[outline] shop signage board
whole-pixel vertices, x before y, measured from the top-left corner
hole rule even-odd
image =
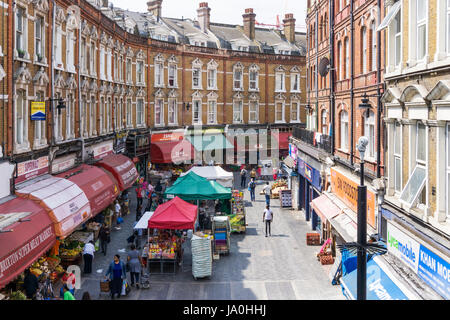
[[[304,177],[316,188],[320,191],[322,190],[321,179],[321,177],[320,172],[308,164],[300,158],[297,159],[298,169],[298,173]]]
[[[343,175],[343,174],[332,168],[331,169],[331,182],[332,192],[338,196],[350,209],[357,213],[358,195],[358,183],[357,183]],[[367,192],[367,223],[376,230],[375,215],[375,200],[376,198],[374,193],[368,189]]]
[[[124,153],[126,150],[126,143],[128,135],[128,132],[124,132],[122,133],[117,133],[115,139],[114,147],[115,151],[115,153]]]
[[[180,132],[165,132],[167,133],[162,133],[152,134],[151,139],[151,141],[152,143],[157,142],[169,142],[182,140],[184,137],[184,133]]]
[[[40,158],[23,162],[17,164],[17,177],[15,181],[16,184],[26,181],[30,180],[44,174],[48,173],[49,169],[49,165],[48,156],[45,156]]]
[[[295,144],[290,143],[289,146],[289,156],[293,159],[297,159],[297,152],[298,150]]]
[[[31,111],[30,113],[32,122],[33,121],[41,121],[46,120],[46,111],[45,102],[31,102]]]
[[[94,146],[92,149],[94,157],[94,159],[98,160],[101,159],[114,152],[113,141],[107,141],[109,142],[102,143]]]
[[[54,160],[52,164],[52,168],[51,170],[52,174],[54,174],[62,172],[67,170],[75,166],[76,155],[69,155],[71,156],[59,158]]]
[[[388,236],[387,243],[388,251],[400,259],[414,271],[414,272],[437,292],[446,299],[450,299],[450,263],[436,254],[427,247],[413,239],[405,233],[401,231],[390,223],[388,223]]]

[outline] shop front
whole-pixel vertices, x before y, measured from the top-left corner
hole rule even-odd
[[[184,130],[180,131],[175,131],[160,133],[156,133],[152,134],[151,138],[150,159],[151,163],[157,165],[158,168],[162,168],[175,165],[181,165],[184,163],[191,163],[195,156],[194,148],[190,142],[185,139]]]
[[[30,181],[38,177],[49,173],[49,160],[48,156],[43,156],[37,159],[17,163],[17,174],[15,178],[15,183],[16,185]]]
[[[150,160],[151,142],[151,137],[149,133],[144,134],[129,134],[126,145],[126,154],[132,159],[136,166],[138,173],[143,177],[147,177],[149,158]]]
[[[319,217],[311,208],[311,202],[315,199],[320,196],[323,188],[322,181],[321,172],[318,164],[314,165],[311,165],[302,159],[302,154],[301,152],[297,160],[297,171],[299,175],[298,200],[299,209],[305,211],[305,216],[307,221],[312,220],[312,230],[320,231],[321,227],[321,222]]]
[[[114,140],[110,140],[95,144],[94,144],[85,148],[88,158],[90,158],[94,160],[100,160],[105,157],[109,155],[114,154]]]

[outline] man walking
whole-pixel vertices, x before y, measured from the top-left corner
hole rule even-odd
[[[255,192],[256,184],[254,178],[251,178],[251,182],[250,180],[248,188],[250,192],[251,200],[253,203],[255,200]]]
[[[241,187],[244,188],[245,188],[247,175],[247,171],[245,167],[243,167],[240,174],[241,176]]]
[[[101,248],[101,252],[106,256],[108,240],[109,230],[105,224],[103,224],[100,229],[99,234],[100,244]]]
[[[264,195],[265,193],[266,204],[269,205],[270,205],[271,188],[269,182],[266,182],[266,184],[263,189]]]
[[[263,217],[263,222],[265,222],[265,237],[271,236],[271,224],[273,220],[273,211],[271,210],[269,205],[266,205],[266,209],[264,210]]]
[[[84,265],[84,274],[90,274],[92,271],[92,261],[94,257],[95,247],[92,240],[89,243],[85,244],[83,253]]]
[[[118,200],[115,201],[114,211],[114,215],[117,217],[116,220],[116,222],[118,218],[121,217],[121,207]],[[119,227],[117,221],[116,224],[115,230],[120,230],[121,228]]]

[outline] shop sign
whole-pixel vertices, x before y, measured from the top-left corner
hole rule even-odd
[[[331,169],[331,182],[332,192],[338,196],[350,209],[357,213],[358,195],[358,184],[352,180],[344,176],[344,175],[332,168]],[[367,223],[376,230],[375,217],[375,194],[371,191],[367,189]]]
[[[295,144],[289,143],[289,156],[293,159],[297,159],[297,152],[298,150]]]
[[[64,157],[57,159],[55,159],[52,164],[52,168],[51,170],[52,174],[56,174],[67,170],[75,166],[75,162],[76,156],[72,155],[68,157]]]
[[[31,160],[23,162],[17,164],[17,177],[15,181],[16,184],[32,179],[44,174],[48,173],[49,165],[48,156],[44,156],[35,160]]]
[[[30,111],[32,121],[45,121],[46,119],[46,111],[45,102],[31,102],[31,113]]]
[[[306,163],[306,162],[299,158],[298,158],[297,162],[298,166],[298,173],[304,177],[306,179],[316,188],[317,188],[320,192],[322,187],[321,184],[321,179],[320,172],[311,166]]]
[[[115,148],[114,148],[116,153],[124,153],[126,150],[126,143],[128,135],[128,132],[125,132],[116,134],[115,144]]]
[[[113,141],[108,141],[110,142],[107,142],[100,144],[97,145],[92,148],[93,152],[94,159],[98,160],[103,158],[110,154],[112,154],[114,150],[113,145]]]
[[[184,134],[181,132],[168,132],[164,133],[152,134],[151,139],[151,141],[152,143],[157,142],[169,142],[182,140],[184,138]]]
[[[388,234],[387,243],[388,251],[410,267],[414,272],[437,292],[446,299],[450,299],[450,263],[445,260],[426,247],[395,227],[390,223],[388,223]]]

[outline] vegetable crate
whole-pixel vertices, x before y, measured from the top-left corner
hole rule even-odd
[[[307,233],[306,238],[307,245],[312,246],[320,245],[320,234],[316,233]]]

